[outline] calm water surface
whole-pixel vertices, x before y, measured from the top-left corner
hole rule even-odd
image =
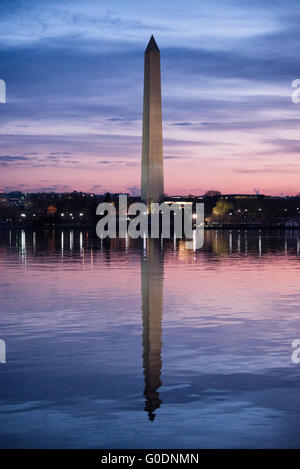
[[[180,448],[300,447],[300,366],[291,362],[292,340],[300,337],[299,232],[206,232],[204,248],[196,252],[187,249],[181,240],[160,242],[117,240],[101,244],[90,232],[72,230],[40,231],[0,231],[1,308],[0,336],[6,343],[6,364],[0,364],[0,447],[5,448]]]

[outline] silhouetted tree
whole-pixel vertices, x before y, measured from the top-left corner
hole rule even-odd
[[[216,190],[209,190],[203,195],[207,197],[211,197],[220,196],[221,194],[221,192]]]

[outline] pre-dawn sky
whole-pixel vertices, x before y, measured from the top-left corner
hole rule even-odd
[[[7,82],[7,104],[0,104],[0,190],[57,191],[81,190],[99,193],[124,191],[138,194],[140,186],[140,175],[144,50],[152,32],[161,50],[162,74],[165,189],[168,194],[201,194],[209,189],[217,189],[224,193],[253,193],[255,189],[267,194],[294,194],[300,192],[299,174],[300,168],[300,106],[291,102],[291,82],[300,76],[299,46],[300,42],[300,0],[251,0],[247,1],[221,0],[108,0],[0,0],[0,77]]]

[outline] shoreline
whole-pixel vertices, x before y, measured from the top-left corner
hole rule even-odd
[[[30,230],[60,230],[67,229],[90,230],[96,230],[96,224],[48,224],[33,226],[35,225],[17,223],[13,224],[4,224],[0,223],[0,230],[6,231],[13,230],[23,229]],[[216,230],[232,230],[239,231],[252,230],[256,231],[271,230],[280,230],[284,231],[286,230],[291,231],[289,230],[295,231],[300,230],[300,226],[268,225],[244,224],[225,224],[221,225],[215,225],[217,226],[208,225],[204,226],[204,230],[209,230],[207,231]]]

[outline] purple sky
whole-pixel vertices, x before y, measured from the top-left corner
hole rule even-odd
[[[165,187],[168,194],[200,194],[209,189],[231,192],[253,193],[255,189],[267,194],[294,194],[300,192],[299,177],[299,150],[300,106],[291,102],[291,82],[300,76],[299,48],[300,40],[300,5],[298,0],[282,1],[253,0],[249,2],[216,0],[183,2],[178,0],[157,1],[113,0],[60,1],[56,0],[0,0],[0,77],[7,82],[7,104],[0,104],[0,190],[49,191],[85,190],[99,193],[119,191],[139,192],[140,176],[143,76],[143,54],[150,36],[154,34],[161,51],[162,68],[163,116],[165,171]]]

